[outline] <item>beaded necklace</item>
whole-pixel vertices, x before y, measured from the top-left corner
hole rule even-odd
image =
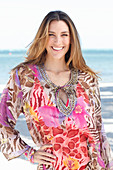
[[[71,69],[71,77],[69,81],[64,85],[62,86],[58,86],[53,83],[49,78],[47,74],[45,69],[44,64],[39,66],[38,67],[40,72],[43,78],[46,82],[51,88],[51,92],[52,90],[55,96],[55,99],[56,105],[59,111],[63,114],[68,117],[72,112],[74,110],[76,101],[77,100],[76,97],[75,85],[77,82],[78,75],[78,71],[74,69]],[[59,96],[59,91],[62,90],[67,94],[67,103],[65,104]]]

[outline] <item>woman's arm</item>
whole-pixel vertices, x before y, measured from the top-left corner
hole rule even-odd
[[[111,169],[109,170],[113,169],[113,159],[111,157],[111,149],[108,142],[104,128],[104,126],[102,120],[101,109],[101,105],[100,92],[99,85],[97,79],[95,79],[92,89],[91,89],[93,97],[94,109],[93,117],[94,121],[94,126],[95,124],[94,128],[95,136],[94,142],[95,140],[94,147],[93,145],[94,149],[92,151],[91,158],[93,163],[96,162],[98,162],[94,165],[98,168],[97,169],[101,168],[105,168],[106,170]]]
[[[8,160],[12,159],[19,156],[24,153],[24,152],[30,148],[20,137],[19,133],[15,128],[16,123],[17,119],[19,116],[23,111],[23,106],[22,93],[19,78],[18,74],[18,70],[16,70],[12,72],[8,83],[7,83],[6,87],[3,92],[1,97],[0,104],[0,149],[1,151],[5,156]]]
[[[11,75],[6,87],[3,92],[1,97],[0,108],[0,148],[2,152],[8,160],[10,160],[23,154],[24,158],[33,163],[36,163],[48,165],[52,165],[52,162],[55,162],[55,158],[56,158],[53,154],[46,152],[45,149],[53,147],[50,145],[45,145],[43,146],[38,150],[37,151],[25,143],[20,137],[19,133],[15,128],[16,122],[19,116],[23,111],[23,93],[22,93],[20,80],[21,78],[22,80],[22,75],[19,73],[18,75],[18,70],[15,71],[13,71]]]

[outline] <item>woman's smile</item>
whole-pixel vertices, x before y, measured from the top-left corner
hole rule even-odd
[[[60,51],[65,47],[53,47],[51,48],[55,51]]]
[[[70,32],[67,24],[63,21],[57,21],[55,20],[50,23],[48,34],[49,34],[48,41],[46,47],[47,53],[47,57],[51,58],[52,61],[53,57],[55,59],[59,59],[64,58],[66,53],[68,52],[70,45]]]

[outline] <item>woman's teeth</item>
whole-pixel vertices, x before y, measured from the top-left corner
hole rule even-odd
[[[58,51],[63,49],[63,47],[59,48],[57,48],[53,47],[53,49]]]

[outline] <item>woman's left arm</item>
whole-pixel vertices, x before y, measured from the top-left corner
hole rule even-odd
[[[95,79],[95,84],[93,88],[94,104],[94,112],[95,110],[94,122],[96,125],[96,129],[99,139],[99,140],[96,144],[95,148],[97,151],[97,160],[99,165],[105,168],[107,168],[106,170],[110,169],[111,170],[113,169],[113,160],[111,156],[111,150],[106,134],[104,129],[104,125],[102,121],[101,110],[101,105],[100,92],[99,85],[97,79]]]

